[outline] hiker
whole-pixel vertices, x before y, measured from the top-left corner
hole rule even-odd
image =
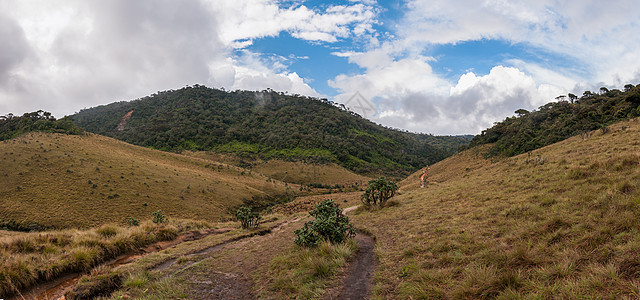
[[[427,178],[427,171],[431,169],[430,168],[427,164],[426,166],[422,171],[422,175],[420,176],[421,184],[420,188],[424,188],[425,187],[425,183]]]

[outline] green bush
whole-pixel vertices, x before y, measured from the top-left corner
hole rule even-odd
[[[163,215],[161,210],[159,210],[152,213],[152,214],[154,217],[152,221],[157,224],[160,223],[164,223],[168,221],[168,220],[164,214]]]
[[[262,219],[257,212],[252,212],[251,208],[250,208],[246,206],[241,206],[236,212],[236,217],[241,223],[243,229],[253,228],[257,227],[260,220]]]
[[[384,177],[380,177],[380,178],[369,181],[369,185],[365,192],[361,197],[362,202],[367,206],[375,205],[381,207],[387,202],[387,200],[394,196],[396,191],[399,189],[396,183],[388,180]]]
[[[315,217],[315,219],[306,223],[303,227],[294,231],[297,236],[295,242],[298,246],[315,247],[321,240],[325,240],[336,243],[340,243],[351,237],[355,236],[355,230],[353,226],[349,221],[347,217],[342,214],[342,210],[335,204],[333,200],[325,200],[316,205],[315,209],[310,212],[311,216]]]
[[[135,218],[131,217],[129,217],[126,222],[129,226],[139,226],[140,224],[139,220]]]

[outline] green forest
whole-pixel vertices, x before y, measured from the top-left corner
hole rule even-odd
[[[212,151],[265,159],[301,160],[320,163],[334,162],[358,173],[367,173],[383,171],[396,175],[405,175],[427,163],[434,163],[455,153],[459,147],[468,143],[469,139],[465,137],[437,136],[411,133],[384,127],[363,118],[342,106],[338,106],[327,100],[281,93],[269,90],[259,92],[247,91],[228,91],[209,88],[201,85],[194,85],[175,90],[161,92],[133,101],[119,102],[83,110],[72,116],[75,123],[87,131],[116,138],[134,144],[169,151],[179,152],[185,150]]]
[[[58,120],[49,112],[39,110],[35,112],[26,113],[21,116],[16,116],[11,113],[0,117],[0,141],[11,139],[25,133],[33,131],[50,132],[70,134],[79,134],[84,131],[73,123],[70,118],[66,117]]]
[[[574,94],[562,95],[556,98],[558,101],[548,103],[531,112],[521,109],[515,111],[517,116],[507,118],[473,138],[468,147],[493,143],[489,151],[489,155],[500,155],[511,156],[520,154],[552,144],[576,135],[586,135],[590,131],[600,129],[606,131],[606,126],[615,122],[640,116],[640,85],[626,84],[623,91],[615,89],[610,90],[604,87],[597,93],[586,90],[580,98]]]

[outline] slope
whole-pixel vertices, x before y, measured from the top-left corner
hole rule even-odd
[[[327,163],[323,164],[299,161],[288,161],[276,159],[268,160],[250,160],[241,158],[234,155],[222,154],[206,151],[183,151],[182,154],[227,164],[239,166],[284,182],[306,185],[329,187],[339,186],[342,187],[361,186],[367,183],[371,178],[354,173],[334,163]]]
[[[277,159],[292,161],[300,160],[323,163],[335,163],[361,174],[373,173],[383,170],[391,173],[404,175],[426,162],[433,163],[455,153],[458,147],[469,142],[465,137],[436,137],[424,134],[416,134],[390,129],[373,123],[324,99],[287,95],[269,90],[260,92],[238,91],[229,92],[197,85],[163,92],[130,102],[119,102],[83,110],[72,116],[76,123],[87,131],[112,137],[134,144],[170,151],[193,150],[212,150],[250,158]]]
[[[383,298],[415,299],[450,298],[555,298],[559,299],[635,297],[640,291],[636,281],[640,273],[640,225],[637,221],[640,217],[640,144],[637,140],[640,130],[640,120],[635,119],[610,126],[608,131],[596,131],[587,138],[576,137],[512,158],[487,160],[481,155],[486,149],[471,149],[433,165],[428,188],[420,190],[416,172],[403,182],[399,196],[394,199],[397,205],[375,211],[362,211],[353,217],[354,222],[377,237],[380,263],[376,279],[375,296]]]
[[[86,227],[111,222],[123,222],[129,217],[148,220],[154,211],[161,210],[170,217],[179,217],[217,221],[227,213],[228,208],[241,204],[244,198],[284,195],[290,189],[286,184],[241,168],[191,157],[144,148],[94,134],[76,135],[29,133],[14,139],[0,142],[0,215],[3,222],[10,222],[13,227],[78,227]]]

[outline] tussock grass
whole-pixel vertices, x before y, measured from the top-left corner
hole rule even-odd
[[[318,298],[322,296],[327,285],[335,274],[346,264],[347,260],[353,256],[357,250],[357,244],[354,239],[349,239],[346,243],[334,244],[324,241],[315,248],[296,247],[287,252],[272,259],[267,274],[263,275],[270,279],[270,290],[282,297],[288,298],[295,297],[303,299]]]
[[[143,220],[151,219],[151,212],[162,210],[167,216],[212,221],[218,221],[227,215],[229,208],[242,204],[242,199],[280,195],[297,190],[297,186],[278,181],[263,175],[234,166],[193,157],[159,151],[132,145],[99,135],[69,135],[38,133],[29,133],[13,139],[0,142],[0,225],[24,230],[45,228],[58,229],[74,227],[87,228],[109,223],[125,224],[128,218]]]
[[[177,220],[167,224],[157,225],[148,221],[137,227],[119,227],[115,225],[105,225],[98,228],[86,230],[70,230],[29,233],[0,237],[0,291],[0,295],[8,295],[25,289],[40,281],[50,280],[68,272],[82,272],[89,271],[95,266],[117,256],[140,248],[155,242],[174,238],[181,232],[208,227],[207,223],[200,221]],[[91,272],[100,274],[100,269]]]
[[[419,189],[418,171],[401,183],[401,195],[394,198],[400,205],[377,211],[358,211],[351,218],[357,226],[366,228],[377,237],[380,264],[373,295],[378,298],[418,299],[449,298],[547,299],[614,298],[637,297],[640,291],[637,279],[640,273],[640,188],[640,145],[637,141],[640,131],[640,120],[636,119],[611,126],[609,132],[597,131],[586,140],[576,137],[532,152],[531,157],[544,158],[544,164],[530,162],[528,154],[513,157],[488,160],[482,157],[483,148],[471,149],[432,166],[427,189]]]

